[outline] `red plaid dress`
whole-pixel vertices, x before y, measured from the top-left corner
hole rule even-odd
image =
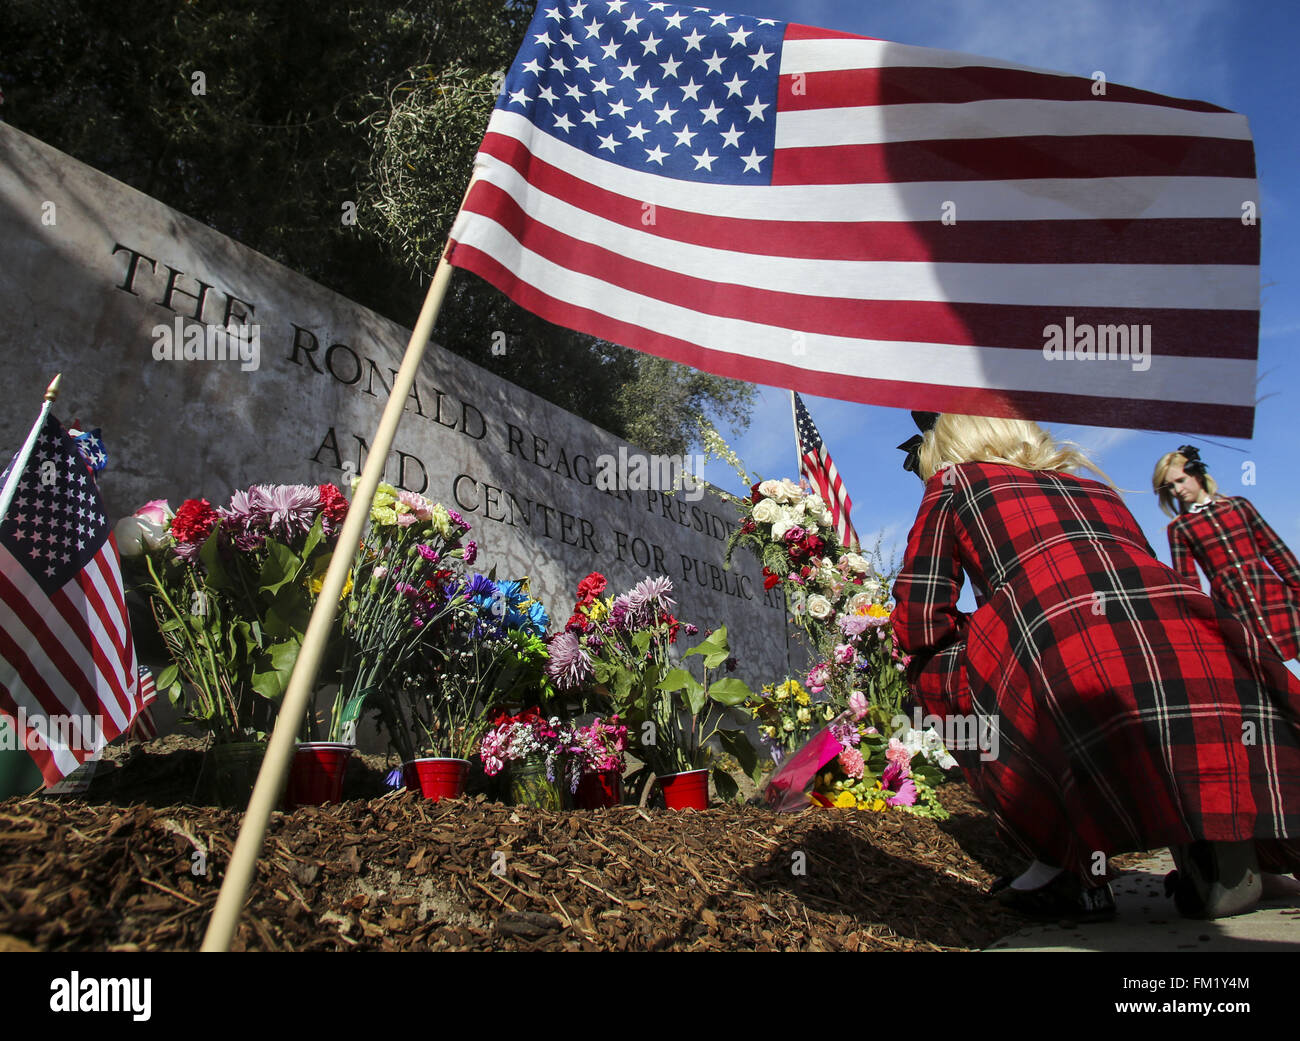
[[[1196,513],[1186,511],[1170,523],[1167,530],[1173,567],[1199,586],[1195,566],[1198,562],[1210,581],[1212,595],[1231,610],[1244,624],[1253,627],[1262,640],[1284,659],[1300,657],[1300,562],[1245,497],[1222,498]]]
[[[900,647],[913,656],[908,672],[925,711],[957,724],[947,733],[997,735],[983,749],[950,747],[975,792],[995,818],[1004,837],[1028,856],[1090,874],[1111,855],[1204,839],[1237,841],[1255,838],[1265,869],[1296,871],[1300,861],[1300,682],[1238,620],[1158,560],[1119,495],[1102,484],[1063,473],[1028,471],[1007,465],[967,463],[942,471],[929,480],[896,585],[893,624]],[[956,607],[965,572],[986,598],[969,616]]]

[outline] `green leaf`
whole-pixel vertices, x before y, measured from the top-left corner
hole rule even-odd
[[[659,683],[656,689],[667,692],[672,692],[692,687],[701,687],[688,670],[676,668],[669,671]]]
[[[210,589],[231,590],[236,586],[225,565],[218,550],[218,534],[221,525],[218,524],[200,549],[199,558],[203,565],[206,573],[203,583]]]
[[[296,578],[301,562],[295,553],[287,546],[279,542],[268,539],[265,544],[266,559],[259,577],[259,591],[268,594],[275,594],[283,586]]]
[[[757,781],[757,777],[760,773],[757,753],[746,734],[740,730],[728,730],[718,730],[717,736],[724,750],[736,758],[745,772]]]
[[[722,650],[713,652],[706,655],[704,661],[705,667],[709,669],[715,669],[724,664],[730,656],[729,649],[723,648]]]
[[[179,669],[177,665],[173,663],[165,667],[158,675],[155,681],[155,686],[157,690],[167,689],[177,682],[179,675]]]
[[[302,561],[310,559],[312,552],[324,537],[323,528],[324,513],[318,515],[307,535],[301,554]]]
[[[635,649],[642,655],[647,654],[651,639],[651,634],[647,631],[643,630],[634,634],[632,643]]]
[[[738,785],[734,778],[720,766],[715,766],[712,771],[712,779],[719,798],[726,802],[734,801],[739,791]]]
[[[729,706],[738,706],[754,695],[752,691],[742,680],[736,678],[724,678],[716,681],[709,688],[708,695],[713,701]]]
[[[251,685],[259,695],[273,701],[281,698],[288,683],[298,656],[300,645],[296,639],[271,646],[265,655],[259,656],[259,665],[254,668]]]
[[[708,699],[705,689],[691,677],[691,685],[686,692],[689,711],[694,716],[698,715],[704,708]]]

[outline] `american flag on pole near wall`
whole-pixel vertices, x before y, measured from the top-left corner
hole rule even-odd
[[[843,547],[858,550],[859,539],[850,519],[852,502],[826,447],[802,400],[797,393],[792,392],[795,411],[795,427],[799,446],[800,472],[807,477],[832,513],[836,534]]]
[[[137,663],[125,602],[116,546],[90,468],[47,405],[27,441],[0,480],[0,680],[0,711],[39,766],[48,786],[54,784],[127,728],[139,709]]]
[[[1252,433],[1259,306],[1259,234],[1253,146],[1245,117],[1208,104],[1003,62],[675,4],[619,0],[542,0],[508,75],[476,161],[474,182],[452,231],[451,263],[472,270],[547,320],[719,374],[835,398],[899,407],[1242,436]]]

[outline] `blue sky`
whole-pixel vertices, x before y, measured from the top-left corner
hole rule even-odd
[[[1112,476],[1161,559],[1168,562],[1166,520],[1149,488],[1156,459],[1190,440],[1197,445],[1225,494],[1247,496],[1291,547],[1300,551],[1300,482],[1289,470],[1300,410],[1300,309],[1296,281],[1300,266],[1300,213],[1293,193],[1300,171],[1300,142],[1295,105],[1300,83],[1294,48],[1300,33],[1300,5],[1291,0],[1052,0],[871,0],[743,0],[711,7],[851,32],[907,44],[967,52],[1090,77],[1101,69],[1110,82],[1214,103],[1248,116],[1254,138],[1260,187],[1262,305],[1255,435],[1252,440],[1190,438],[1178,432],[1156,433],[1099,427],[1047,424],[1059,437],[1076,441]],[[855,502],[852,517],[865,545],[879,534],[900,555],[920,498],[921,482],[901,469],[901,454],[893,447],[916,432],[907,411],[808,397],[806,402]],[[731,442],[750,470],[767,477],[794,476],[797,467],[787,391],[761,387],[750,430]],[[714,463],[704,475],[727,490],[741,491],[738,479],[723,465]],[[1253,463],[1254,485],[1243,484],[1244,463]]]

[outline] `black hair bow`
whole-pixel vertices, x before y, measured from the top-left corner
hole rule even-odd
[[[1178,448],[1178,452],[1184,456],[1187,460],[1183,467],[1184,473],[1192,476],[1201,477],[1205,475],[1207,471],[1206,465],[1200,458],[1199,449],[1190,445],[1183,445]]]
[[[919,457],[919,450],[924,441],[923,434],[933,428],[940,413],[912,411],[911,415],[917,427],[922,433],[913,436],[896,448],[907,453],[903,466],[904,470],[913,472],[920,478]]]

